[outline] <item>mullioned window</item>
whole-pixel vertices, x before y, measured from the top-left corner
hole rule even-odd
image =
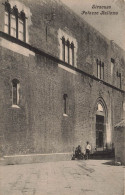
[[[16,4],[12,9],[10,4],[9,1],[6,1],[4,5],[5,7],[5,13],[4,32],[22,41],[26,42],[26,16],[23,10],[20,12],[19,13],[17,6],[16,8]]]

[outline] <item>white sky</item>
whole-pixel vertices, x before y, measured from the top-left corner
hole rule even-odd
[[[99,31],[110,40],[114,40],[118,45],[124,49],[125,49],[125,0],[60,0],[64,3],[85,20]],[[118,15],[110,16],[112,15],[96,15],[98,16],[90,15],[83,15],[80,13],[84,10],[85,11],[97,11],[101,12],[102,10],[103,9],[92,9],[92,5],[105,6],[111,6],[111,9],[104,10],[105,11],[118,12]]]

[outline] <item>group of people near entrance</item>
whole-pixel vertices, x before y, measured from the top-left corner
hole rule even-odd
[[[76,146],[75,153],[73,155],[72,160],[75,160],[75,158],[80,160],[81,158],[81,160],[84,159],[86,160],[90,158],[91,146],[88,141],[86,143],[85,152],[83,153],[80,145],[79,144],[77,148]]]

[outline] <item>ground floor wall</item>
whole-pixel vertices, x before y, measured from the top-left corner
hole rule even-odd
[[[105,133],[104,146],[112,147],[112,143],[114,142],[114,125],[121,119],[122,99],[122,94],[114,89],[107,86],[86,76],[81,74],[42,56],[37,55],[34,57],[30,56],[25,58],[15,54],[12,55],[11,51],[6,53],[2,50],[1,68],[4,68],[5,71],[0,74],[0,106],[1,112],[0,121],[1,125],[0,129],[1,149],[1,155],[27,154],[38,153],[58,153],[71,152],[77,145],[81,145],[84,150],[87,141],[89,141],[92,147],[92,151],[94,152],[96,147],[96,116],[98,111],[97,106],[99,101],[104,109],[105,117]],[[17,78],[20,82],[20,92],[19,108],[14,108],[12,105],[12,84],[11,82],[13,78]],[[11,58],[11,60],[5,60]]]

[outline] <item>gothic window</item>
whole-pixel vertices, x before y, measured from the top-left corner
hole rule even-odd
[[[121,74],[118,70],[117,72],[117,80],[118,86],[121,90]]]
[[[11,36],[15,37],[16,38],[17,25],[16,24],[16,16],[12,14],[11,15],[11,19],[10,17],[11,23],[11,28],[10,33],[11,31]]]
[[[101,68],[101,79],[104,80],[104,63],[102,61]]]
[[[74,56],[75,58],[74,53],[74,49],[75,47],[73,42],[70,43],[69,39],[65,40],[65,38],[63,35],[62,40],[62,60],[67,63],[73,66],[74,66]]]
[[[97,58],[97,77],[100,78],[100,69],[99,60]]]
[[[97,66],[97,78],[104,80],[104,63],[100,61],[98,59],[96,60]]]
[[[5,20],[4,29],[5,33],[9,34],[9,12],[5,12]]]
[[[71,46],[72,57],[72,61],[71,63],[74,67],[74,43],[72,41]]]
[[[21,11],[20,16],[18,22],[19,20],[18,25],[18,36],[20,40],[25,41],[26,41],[26,17],[24,11]]]
[[[67,52],[68,62],[70,65],[70,43],[68,39],[67,41]]]
[[[113,73],[115,61],[112,57],[111,59],[111,76],[113,76]]]
[[[18,22],[19,28],[19,37],[18,38],[23,41],[24,41],[24,25],[23,20],[19,19],[19,24]]]
[[[5,7],[5,19],[4,28],[4,32],[16,38],[21,40],[22,41],[26,41],[26,18],[25,14],[23,10],[20,13],[18,10],[16,6],[15,5],[12,9],[11,6],[8,1],[4,3]]]
[[[62,37],[62,60],[65,61],[65,39],[66,38]]]

